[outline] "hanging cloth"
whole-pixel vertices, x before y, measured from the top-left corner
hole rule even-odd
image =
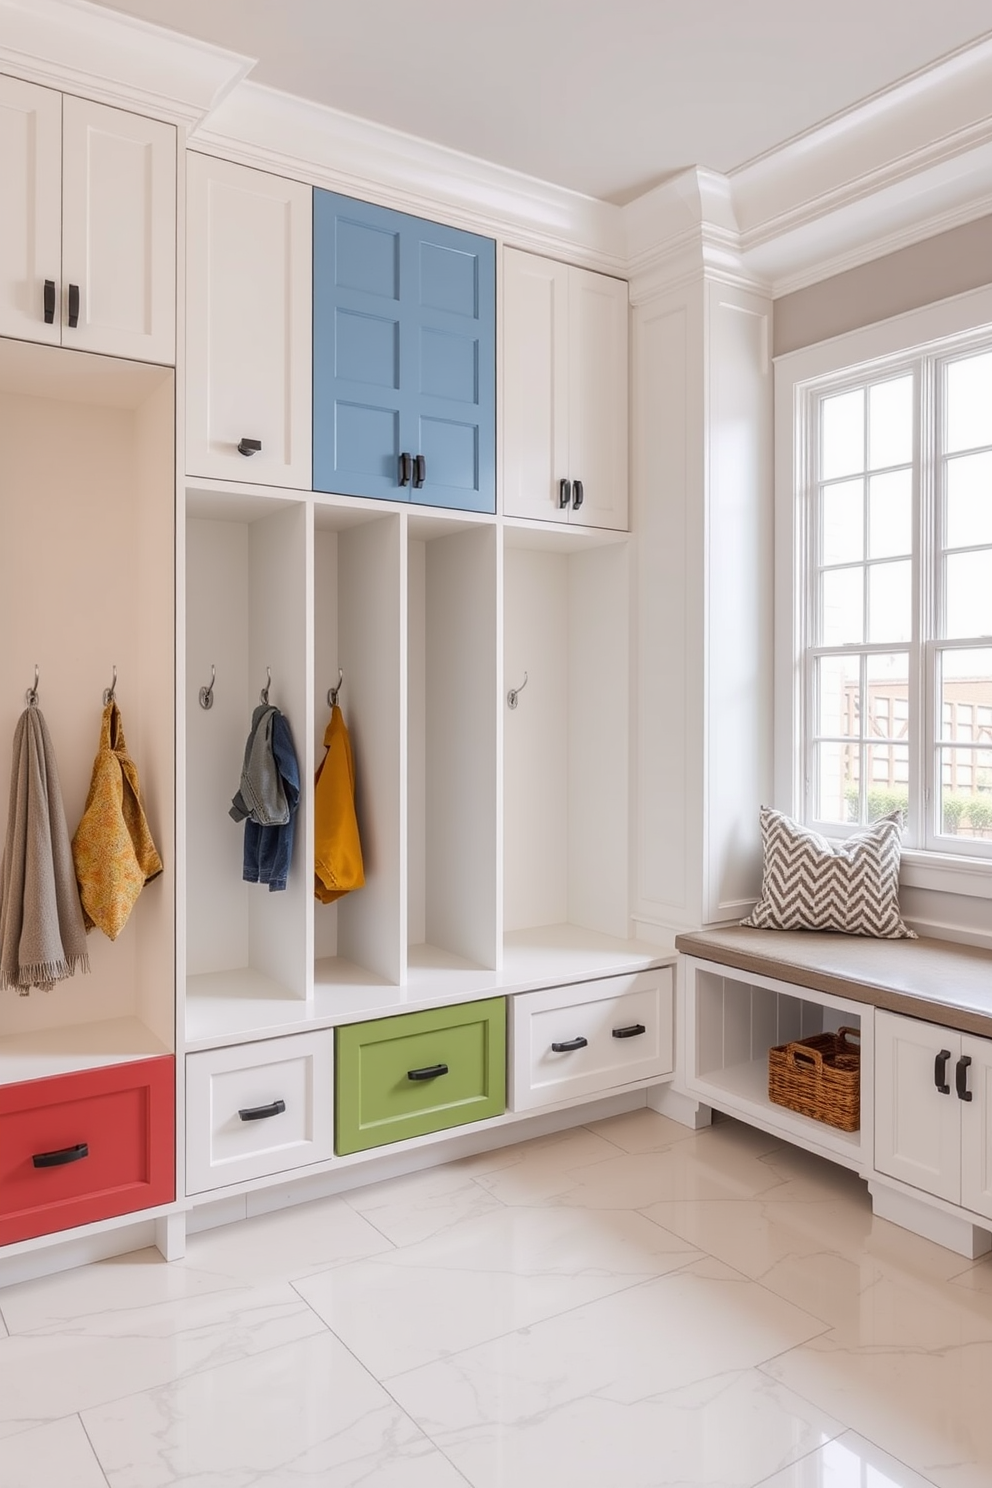
[[[16,988],[25,997],[33,985],[49,991],[55,982],[89,969],[83,914],[80,904],[54,752],[45,720],[37,706],[29,706],[19,718],[14,734],[8,820],[0,882],[0,988]]]
[[[244,881],[266,885],[271,892],[286,890],[291,862],[296,814],[300,797],[299,767],[287,718],[274,706],[262,704],[255,708],[245,750],[240,787],[228,812],[232,819],[245,822],[243,861]]]
[[[315,896],[323,903],[329,903],[364,884],[363,858],[354,801],[355,781],[354,760],[349,736],[339,707],[334,705],[324,736],[325,755],[316,774],[314,797],[315,837]]]
[[[142,888],[163,871],[163,864],[150,833],[141,801],[136,765],[128,755],[120,711],[113,700],[103,710],[100,739],[84,813],[73,838],[72,851],[87,930],[97,926],[113,941],[122,932]]]

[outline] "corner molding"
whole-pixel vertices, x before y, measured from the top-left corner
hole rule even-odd
[[[244,79],[255,64],[255,60],[106,9],[87,0],[0,0],[0,70],[30,81],[189,127],[203,119]]]

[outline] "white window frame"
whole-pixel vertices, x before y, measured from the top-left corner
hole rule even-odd
[[[775,653],[774,794],[779,808],[802,819],[806,801],[804,746],[808,692],[806,646],[810,616],[807,586],[809,539],[806,504],[798,498],[807,488],[812,466],[806,413],[811,386],[835,382],[838,389],[914,366],[926,355],[960,355],[992,337],[992,288],[985,287],[775,358]],[[955,851],[920,849],[904,850],[901,880],[907,886],[992,899],[992,859]],[[916,713],[928,735],[922,742],[922,757],[929,759],[929,710],[918,696]],[[910,778],[911,809],[918,810],[922,802],[922,783]],[[914,585],[914,610],[919,615],[923,602]],[[837,826],[830,834],[842,838],[846,828]]]

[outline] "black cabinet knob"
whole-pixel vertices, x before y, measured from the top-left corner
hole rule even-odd
[[[573,510],[578,511],[582,506],[584,499],[584,486],[582,480],[575,480],[573,484]]]
[[[45,324],[53,324],[55,319],[56,301],[56,285],[54,280],[46,279],[44,283],[44,294],[43,298],[44,320]]]
[[[61,1166],[76,1162],[89,1156],[89,1151],[87,1142],[82,1142],[63,1149],[33,1155],[32,1162],[35,1168],[45,1168]]]
[[[238,451],[242,456],[249,457],[261,451],[262,447],[262,443],[260,440],[243,437],[239,442],[237,446]]]
[[[959,1099],[970,1103],[973,1099],[973,1093],[967,1089],[967,1071],[972,1062],[971,1056],[964,1055],[957,1061],[955,1073],[956,1083],[956,1092]]]
[[[558,505],[559,509],[565,509],[571,504],[572,496],[572,485],[571,481],[563,478],[559,482],[559,486]]]
[[[449,1073],[449,1066],[443,1062],[435,1065],[407,1071],[408,1079],[412,1081],[421,1081],[430,1080]]]
[[[421,454],[417,454],[414,461],[414,469],[413,488],[418,489],[423,488],[426,478],[426,460],[425,456]]]
[[[399,461],[398,484],[402,487],[407,486],[412,481],[412,468],[413,464],[412,457],[408,452],[402,452],[399,456]]]
[[[942,1049],[935,1058],[934,1067],[934,1083],[938,1092],[944,1095],[950,1095],[950,1087],[946,1080],[947,1064],[951,1056],[950,1050]]]
[[[243,1121],[252,1121],[270,1118],[285,1112],[286,1108],[284,1100],[278,1099],[268,1104],[252,1108],[243,1108],[238,1111],[239,1118]]]
[[[553,1042],[551,1047],[553,1052],[571,1052],[587,1046],[588,1040],[582,1035],[567,1041],[557,1042]]]
[[[70,328],[78,328],[80,309],[80,290],[78,285],[69,283],[68,292],[68,324]]]

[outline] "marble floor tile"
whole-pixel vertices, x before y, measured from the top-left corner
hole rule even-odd
[[[72,1415],[5,1439],[0,1446],[0,1481],[8,1488],[107,1488],[107,1481],[78,1415]]]
[[[313,1201],[254,1217],[243,1222],[197,1233],[188,1238],[184,1266],[219,1276],[254,1282],[278,1278],[295,1279],[393,1249],[392,1242],[342,1198]]]
[[[503,1203],[530,1205],[543,1204],[553,1200],[571,1186],[571,1173],[578,1168],[604,1160],[615,1159],[618,1154],[617,1146],[587,1128],[579,1127],[463,1159],[457,1165],[460,1171],[472,1175],[483,1189]]]
[[[0,1338],[4,1338],[8,1336],[8,1332],[3,1315],[2,1310],[0,1310]],[[0,1293],[0,1297],[2,1297],[3,1293]]]
[[[296,1483],[339,1488],[465,1488],[465,1479],[336,1339],[325,1333],[84,1412],[83,1421],[111,1488],[164,1488],[176,1484],[195,1484],[197,1488],[289,1488]]]
[[[13,1334],[0,1344],[0,1438],[154,1386],[326,1331],[325,1326],[288,1283],[226,1288],[144,1306],[118,1308],[105,1292],[106,1308],[93,1312],[90,1276],[83,1279],[83,1310],[60,1323],[50,1322],[35,1331]],[[72,1313],[73,1301],[66,1297],[66,1310]]]
[[[932,1488],[932,1482],[852,1432],[847,1432],[789,1467],[762,1482],[758,1488]]]
[[[408,1245],[441,1232],[499,1207],[499,1200],[485,1191],[456,1163],[381,1182],[351,1191],[345,1197],[345,1202],[393,1245]]]
[[[610,1212],[588,1216],[570,1210],[503,1208],[419,1244],[297,1282],[300,1294],[377,1377],[383,1378],[454,1353],[699,1260],[699,1252],[636,1213]]]
[[[683,1140],[691,1140],[695,1134],[692,1129],[645,1107],[634,1111],[589,1123],[586,1129],[625,1151],[633,1153],[660,1150]]]

